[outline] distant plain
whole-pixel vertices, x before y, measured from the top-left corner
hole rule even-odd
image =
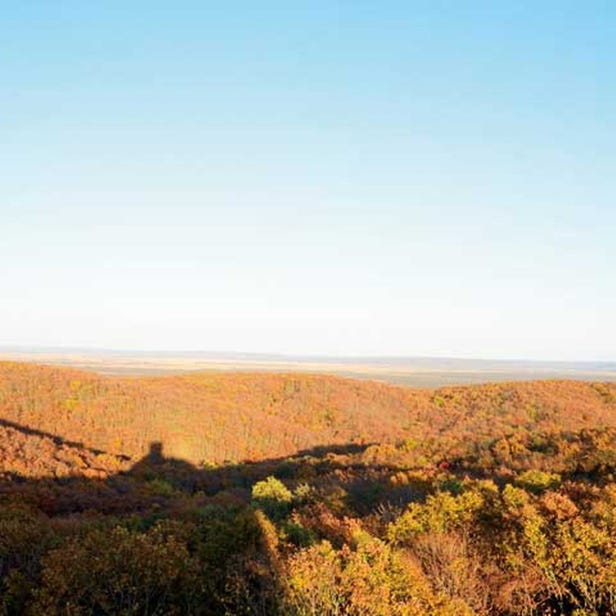
[[[406,386],[424,388],[492,382],[561,379],[616,382],[616,362],[576,362],[405,357],[332,357],[203,352],[177,352],[161,351],[151,352],[90,349],[63,349],[51,348],[37,349],[0,347],[0,360],[22,361],[64,366],[87,370],[106,375],[138,376],[176,374],[195,372],[264,372],[287,373],[317,373],[375,380]]]

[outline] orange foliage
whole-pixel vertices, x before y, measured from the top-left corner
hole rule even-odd
[[[45,434],[66,439],[94,450],[137,458],[145,454],[152,441],[164,441],[167,453],[198,464],[243,460],[257,460],[288,455],[320,445],[359,443],[391,443],[412,437],[416,443],[437,438],[441,448],[454,441],[460,444],[466,435],[479,444],[516,430],[569,430],[616,425],[616,385],[558,381],[495,384],[444,388],[436,391],[416,390],[381,383],[321,375],[293,374],[228,374],[208,373],[158,377],[106,377],[70,369],[12,362],[0,362],[0,418]],[[66,463],[69,469],[82,463]]]

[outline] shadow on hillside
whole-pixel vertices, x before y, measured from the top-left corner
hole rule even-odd
[[[283,461],[271,460],[250,464],[236,464],[210,468],[199,468],[184,460],[166,456],[162,442],[152,442],[148,453],[129,468],[108,473],[106,477],[94,478],[78,473],[60,477],[29,477],[9,470],[0,463],[0,528],[6,531],[0,551],[0,613],[66,613],[63,606],[76,601],[76,613],[118,613],[126,595],[135,597],[136,604],[146,597],[145,607],[123,613],[182,613],[207,616],[225,613],[250,614],[261,616],[283,613],[279,603],[283,594],[279,582],[278,555],[271,541],[271,525],[256,507],[251,506],[251,486],[275,471]],[[39,560],[54,546],[71,544],[69,537],[84,546],[80,562],[85,571],[113,563],[111,569],[101,576],[71,570],[61,573],[62,587],[48,586],[45,591],[48,602],[42,612],[34,589],[41,584]],[[141,549],[158,550],[156,527],[161,521],[164,532],[176,533],[180,544],[171,542],[165,548],[180,550],[185,544],[190,561],[198,564],[195,583],[182,581],[172,593],[166,583],[167,565],[160,559],[137,565],[135,559]],[[42,438],[60,447],[69,444],[79,454],[103,453],[12,422],[2,422],[2,426],[36,438],[29,453],[34,456]],[[126,576],[141,581],[120,595],[111,590],[105,576],[122,581]],[[144,543],[135,543],[112,531],[118,526],[142,533]],[[103,543],[93,549],[87,541],[97,541],[103,531]],[[41,537],[55,536],[45,548],[41,543]],[[13,590],[12,579],[19,579],[20,586]],[[327,455],[327,448],[319,448],[320,453]],[[190,594],[192,605],[186,605]]]
[[[152,442],[148,453],[129,467],[131,458],[88,447],[81,443],[0,418],[0,427],[10,428],[28,437],[35,437],[55,446],[56,456],[59,448],[68,447],[81,464],[97,465],[101,455],[109,466],[105,468],[75,467],[72,472],[54,476],[54,464],[58,459],[47,452],[50,475],[35,476],[23,474],[13,468],[0,457],[0,496],[18,493],[50,515],[63,515],[87,510],[118,513],[146,509],[150,506],[173,506],[173,500],[197,496],[206,501],[224,492],[227,499],[239,505],[249,503],[253,484],[270,476],[295,484],[317,478],[344,468],[359,468],[350,462],[372,445],[355,443],[324,445],[298,451],[291,456],[202,467],[198,467],[183,459],[166,456],[162,442]],[[28,455],[37,458],[37,447],[43,448],[39,441],[30,446]],[[41,457],[36,460],[39,467],[46,463]],[[54,498],[47,498],[51,492]],[[94,476],[92,470],[100,475]]]
[[[355,444],[322,446],[301,450],[289,457],[285,457],[225,464],[206,468],[199,468],[180,458],[166,457],[164,453],[164,445],[160,442],[151,442],[149,453],[120,475],[142,481],[162,480],[175,488],[190,494],[201,492],[207,496],[213,496],[223,491],[228,491],[247,501],[250,489],[255,482],[263,480],[271,475],[283,480],[295,482],[330,473],[347,466],[346,462],[353,456],[362,453],[369,445],[359,445]]]
[[[35,436],[50,440],[56,445],[63,445],[79,449],[83,451],[97,455],[108,453],[102,450],[85,446],[82,442],[73,441],[54,434],[30,427],[2,418],[0,418],[0,427],[9,428],[28,436]],[[128,456],[120,455],[114,456],[126,460],[130,459]]]
[[[89,476],[84,468],[63,476],[28,476],[15,471],[19,467],[8,459],[16,451],[0,440],[0,482],[0,529],[7,518],[9,552],[0,550],[0,613],[19,614],[37,598],[35,589],[41,584],[39,559],[53,546],[70,544],[70,536],[77,542],[96,540],[96,532],[104,532],[101,548],[84,547],[82,566],[88,571],[100,566],[100,554],[109,551],[117,560],[118,576],[135,574],[131,549],[121,544],[113,545],[113,529],[119,526],[143,533],[144,541],[156,536],[157,524],[162,523],[163,532],[193,533],[186,543],[190,558],[197,559],[205,576],[198,605],[194,610],[171,603],[160,609],[144,610],[144,614],[165,613],[171,604],[172,613],[213,615],[227,613],[267,616],[284,612],[278,603],[284,594],[279,579],[279,556],[271,520],[279,521],[280,509],[276,497],[259,501],[253,498],[252,489],[255,484],[272,476],[282,480],[292,490],[302,484],[340,483],[341,469],[350,469],[353,457],[361,454],[368,446],[355,444],[322,446],[300,451],[289,457],[200,468],[185,460],[166,456],[163,442],[152,442],[148,453],[129,467],[127,460],[51,434],[1,419],[0,426],[17,432],[25,453],[40,458],[28,469],[41,468],[42,457],[49,470],[53,468],[54,456],[71,454],[81,464],[118,464],[117,468],[105,468],[106,476]],[[46,590],[61,606],[73,596],[87,613],[117,613],[95,602],[115,600],[106,589],[104,577],[116,573],[112,571],[100,575],[100,587],[95,573],[82,578],[78,572],[70,572],[62,583],[66,596],[50,587]],[[20,571],[20,581],[29,580],[23,590],[11,599],[17,606],[6,610],[1,594],[10,587],[9,574],[12,568]],[[41,537],[56,537],[50,544],[41,544]],[[235,584],[242,597],[228,594]],[[291,514],[289,504],[285,501],[283,516]],[[151,562],[151,569],[158,570],[164,564]],[[23,563],[33,563],[30,569],[20,569]],[[31,537],[27,534],[32,528],[37,529]]]

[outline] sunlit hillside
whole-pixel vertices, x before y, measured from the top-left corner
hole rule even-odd
[[[616,425],[616,384],[591,384],[579,382],[553,382],[513,383],[428,390],[414,390],[385,384],[320,375],[238,374],[194,374],[179,376],[124,378],[108,377],[68,369],[17,363],[0,363],[0,418],[26,428],[38,430],[106,453],[138,458],[147,452],[151,442],[163,442],[167,453],[197,464],[279,457],[317,446],[393,442],[411,438],[421,441],[437,437],[441,445],[449,439],[460,440],[466,436],[485,442],[509,432],[542,429],[573,429]]]
[[[410,431],[414,423],[430,405],[430,392],[415,392],[381,384],[326,376],[246,374],[203,374],[166,377],[112,378],[66,369],[15,363],[0,364],[0,415],[5,419],[27,427],[34,428],[114,454],[122,454],[137,458],[147,452],[151,441],[162,441],[168,453],[196,463],[271,457],[290,454],[312,446],[395,438]]]

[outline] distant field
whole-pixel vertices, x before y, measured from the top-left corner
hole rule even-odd
[[[0,360],[27,361],[90,370],[104,375],[131,376],[178,374],[207,371],[216,372],[244,372],[317,373],[377,380],[405,386],[433,388],[442,386],[510,381],[524,381],[542,379],[567,379],[597,381],[616,381],[616,362],[557,362],[501,361],[437,358],[335,358],[188,352],[184,353],[157,352],[153,353],[92,350],[72,350],[50,349],[42,350],[0,349]]]

